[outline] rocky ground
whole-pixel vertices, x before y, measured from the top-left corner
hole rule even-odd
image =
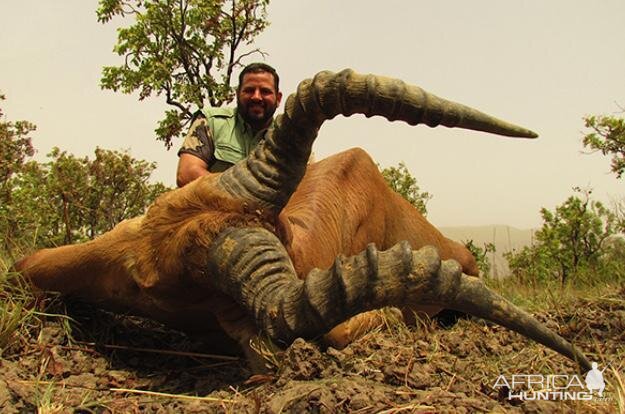
[[[607,386],[603,398],[593,397],[592,401],[510,401],[505,387],[492,388],[500,374],[509,378],[514,374],[550,374],[573,375],[577,373],[573,364],[557,354],[504,329],[474,320],[462,320],[446,330],[429,320],[411,328],[390,319],[386,327],[371,333],[342,350],[322,349],[315,343],[298,340],[284,352],[267,355],[274,368],[272,374],[251,376],[244,361],[236,357],[209,354],[207,344],[141,319],[115,316],[84,305],[72,305],[64,316],[50,316],[33,320],[17,333],[0,358],[0,413],[39,413],[177,413],[181,412],[274,413],[308,412],[395,413],[552,412],[556,413],[583,412],[613,413],[624,410],[623,380],[625,347],[625,286],[609,294],[589,299],[579,298],[555,303],[549,310],[536,312],[537,316],[568,339],[572,340],[603,368]]]

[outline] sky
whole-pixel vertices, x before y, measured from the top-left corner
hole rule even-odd
[[[488,0],[458,1],[387,0],[383,2],[347,0],[273,0],[268,9],[269,26],[257,39],[255,45],[267,53],[266,62],[277,68],[285,97],[296,89],[297,84],[321,70],[337,71],[345,68],[399,78],[435,94],[462,103],[536,131],[541,136],[535,140],[510,139],[471,131],[408,125],[359,116],[326,121],[313,148],[317,160],[353,147],[363,147],[382,167],[395,166],[403,160],[422,188],[435,196],[428,204],[428,219],[437,226],[463,226],[505,224],[520,228],[540,227],[540,207],[552,209],[566,200],[576,186],[593,189],[593,197],[607,203],[623,198],[624,182],[610,173],[609,158],[583,150],[582,139],[585,131],[583,117],[592,114],[621,115],[625,102],[625,3],[621,0],[584,1],[578,0]],[[119,18],[104,26],[96,21],[97,1],[4,0],[0,4],[0,91],[8,98],[1,104],[7,120],[29,120],[38,126],[32,136],[39,161],[55,146],[79,156],[92,155],[96,147],[129,151],[136,158],[158,162],[154,179],[174,187],[179,139],[168,152],[155,138],[154,129],[166,107],[161,97],[139,102],[136,96],[101,90],[99,82],[103,65],[119,65],[123,59],[112,52],[118,26],[129,23]],[[247,61],[263,60],[258,56]]]

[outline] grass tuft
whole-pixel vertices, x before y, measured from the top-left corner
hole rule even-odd
[[[615,367],[611,367],[611,371],[615,379],[614,387],[616,403],[617,403],[618,411],[621,414],[625,414],[625,383],[621,375]]]

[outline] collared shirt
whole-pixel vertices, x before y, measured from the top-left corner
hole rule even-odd
[[[203,160],[208,166],[210,172],[220,172],[227,169],[237,162],[247,157],[263,138],[267,130],[264,129],[254,134],[252,129],[242,118],[238,113],[237,108],[207,108],[202,111],[203,115],[198,116],[193,122],[178,154],[189,153]]]

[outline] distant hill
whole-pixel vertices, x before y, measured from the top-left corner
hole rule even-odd
[[[519,229],[505,225],[490,225],[486,226],[442,227],[438,229],[448,238],[461,242],[472,240],[476,246],[482,247],[487,243],[493,243],[497,251],[493,254],[489,254],[489,259],[491,263],[491,277],[504,277],[509,275],[509,268],[506,260],[504,259],[503,254],[514,249],[519,249],[532,243],[532,238],[535,230],[531,229]]]

